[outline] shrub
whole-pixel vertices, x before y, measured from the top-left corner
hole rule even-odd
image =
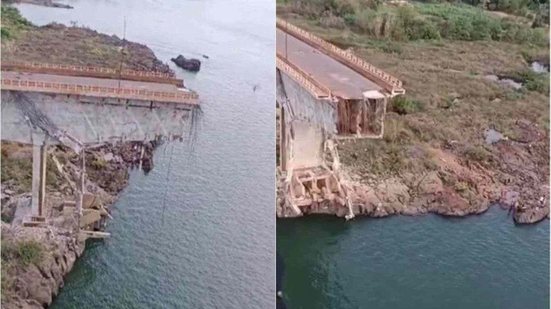
[[[480,146],[469,146],[464,150],[463,154],[467,159],[471,161],[475,161],[481,163],[487,163],[490,158],[490,154],[489,153],[484,147]]]
[[[344,22],[348,25],[351,26],[356,24],[356,15],[354,14],[348,14],[343,17]]]
[[[376,23],[377,21],[377,12],[371,9],[365,9],[358,12],[355,16],[355,24],[359,29],[368,34],[375,36],[377,36],[379,31]]]
[[[428,21],[419,18],[414,20],[407,28],[406,32],[410,40],[416,40],[420,39],[427,40],[437,40],[441,38],[440,32],[434,24]]]
[[[539,92],[543,94],[549,94],[549,73],[537,73],[528,69],[523,71],[517,72],[513,72],[501,75],[499,76],[503,78],[508,78],[521,83],[526,90]]]
[[[409,99],[403,96],[399,96],[399,97],[394,98],[391,103],[391,110],[399,114],[410,114],[416,112],[421,111],[423,107],[421,102],[414,100]]]
[[[43,248],[37,241],[31,240],[29,241],[23,241],[18,243],[17,248],[17,254],[21,263],[25,266],[32,264],[37,264],[41,261],[43,253]]]

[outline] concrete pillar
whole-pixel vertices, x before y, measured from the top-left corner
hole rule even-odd
[[[280,148],[279,146],[280,154],[279,153],[280,158],[281,170],[286,172],[287,168],[287,144],[286,127],[285,122],[286,120],[285,115],[286,109],[282,106],[280,110],[281,111],[280,116]]]
[[[43,207],[45,199],[46,166],[46,141],[44,133],[33,133],[33,151],[32,174],[32,189],[31,212],[32,218],[43,216]]]
[[[40,184],[41,164],[40,162],[42,157],[41,154],[41,145],[33,145],[33,151],[32,174],[32,185],[31,214],[34,218],[34,216],[39,216],[40,208]]]
[[[38,216],[43,216],[44,214],[45,201],[46,191],[45,193],[46,185],[46,178],[47,156],[47,144],[45,143],[40,147],[41,165],[40,183],[39,202],[39,209]]]
[[[79,225],[80,223],[80,218],[82,217],[83,211],[82,213],[83,205],[83,197],[85,189],[85,149],[82,149],[81,154],[80,152],[81,158],[81,169],[80,178],[77,185],[78,189],[78,194],[76,206],[76,212],[77,210]]]

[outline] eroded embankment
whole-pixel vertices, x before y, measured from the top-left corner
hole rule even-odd
[[[506,209],[516,223],[525,224],[538,222],[549,217],[549,188],[547,172],[548,162],[542,154],[547,151],[545,135],[541,134],[538,128],[525,122],[518,122],[517,140],[505,139],[500,140],[491,145],[494,151],[493,163],[500,167],[492,169],[485,165],[456,156],[451,149],[438,149],[427,144],[411,145],[407,160],[417,160],[428,166],[424,171],[407,170],[391,173],[370,173],[354,164],[360,155],[359,150],[374,155],[368,148],[378,145],[382,145],[381,141],[370,140],[341,142],[338,146],[345,155],[346,164],[325,162],[325,173],[338,180],[338,185],[329,186],[316,180],[300,185],[294,181],[291,185],[287,182],[289,177],[279,177],[278,188],[277,213],[278,217],[291,217],[309,214],[332,214],[340,217],[360,215],[375,217],[383,217],[395,214],[416,215],[431,213],[447,216],[464,216],[483,213],[494,203]],[[382,157],[396,154],[378,152]],[[389,159],[385,158],[369,158],[373,161]],[[296,199],[296,192],[300,192],[300,200]],[[406,160],[396,156],[394,160]],[[293,185],[295,190],[291,192]]]

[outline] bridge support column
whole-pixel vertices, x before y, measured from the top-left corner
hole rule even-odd
[[[32,176],[32,188],[31,211],[31,222],[34,223],[44,222],[45,220],[43,211],[45,202],[46,169],[46,151],[47,147],[46,142],[46,137],[44,133],[32,133],[33,149]]]
[[[86,173],[85,168],[85,149],[83,148],[80,153],[81,159],[81,169],[79,177],[78,182],[77,188],[78,192],[76,204],[76,208],[78,219],[78,225],[80,228],[80,220],[83,214],[83,199],[84,193],[86,189],[85,182]]]

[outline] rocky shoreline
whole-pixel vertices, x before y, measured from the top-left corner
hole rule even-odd
[[[485,212],[493,205],[499,207],[508,212],[516,224],[533,224],[549,218],[549,205],[545,203],[548,197],[543,196],[531,202],[530,206],[520,206],[516,199],[514,202],[504,197],[493,200],[483,198],[477,201],[469,201],[451,189],[444,187],[440,179],[435,174],[431,174],[415,188],[416,193],[412,194],[411,188],[395,179],[384,181],[374,187],[364,184],[347,182],[353,215],[379,218],[394,215],[401,215],[416,216],[430,213],[453,217],[462,217],[481,214]],[[302,214],[296,215],[286,203],[285,193],[279,186],[276,211],[278,218],[287,218],[305,215],[333,215],[344,218],[350,213],[347,206],[336,201],[329,201],[313,202],[309,206],[301,207]]]
[[[394,215],[420,215],[432,213],[444,216],[460,217],[484,213],[493,205],[500,207],[509,213],[516,224],[533,224],[549,218],[550,213],[549,202],[549,186],[547,182],[547,173],[540,167],[547,166],[545,162],[536,162],[532,156],[520,156],[528,147],[530,152],[545,151],[545,143],[540,135],[532,133],[532,139],[523,142],[503,140],[494,145],[497,154],[494,160],[501,165],[498,169],[490,169],[479,164],[463,161],[451,151],[434,148],[425,148],[431,158],[431,169],[422,173],[405,172],[386,176],[367,174],[358,175],[356,168],[350,164],[344,165],[335,173],[340,180],[340,184],[349,199],[350,208],[341,200],[319,199],[306,206],[301,206],[298,214],[290,205],[289,193],[285,191],[284,179],[279,177],[276,212],[278,218],[293,217],[311,214],[323,214],[344,217],[350,216],[350,211],[356,216],[383,217]]]
[[[2,181],[2,305],[8,308],[43,308],[48,306],[63,286],[63,278],[71,269],[77,258],[81,256],[85,248],[85,240],[79,233],[78,221],[74,211],[66,211],[68,205],[77,198],[74,181],[80,172],[78,162],[79,156],[62,147],[57,146],[49,154],[48,162],[55,162],[49,169],[47,188],[45,212],[47,224],[39,227],[23,227],[21,213],[30,208],[30,194],[12,181]],[[127,142],[114,145],[105,145],[92,149],[86,150],[86,178],[85,183],[87,200],[93,200],[89,204],[98,205],[109,212],[112,204],[128,183],[128,169],[141,167],[146,172],[151,171],[153,151],[158,143]],[[3,143],[3,149],[18,150],[3,152],[3,159],[9,160],[14,157],[31,160],[32,156],[28,146]],[[35,260],[25,262],[25,257],[29,255],[21,252],[23,247],[29,244],[34,244],[38,255]],[[95,231],[103,231],[108,215],[93,226]],[[141,161],[142,146],[145,150]]]

